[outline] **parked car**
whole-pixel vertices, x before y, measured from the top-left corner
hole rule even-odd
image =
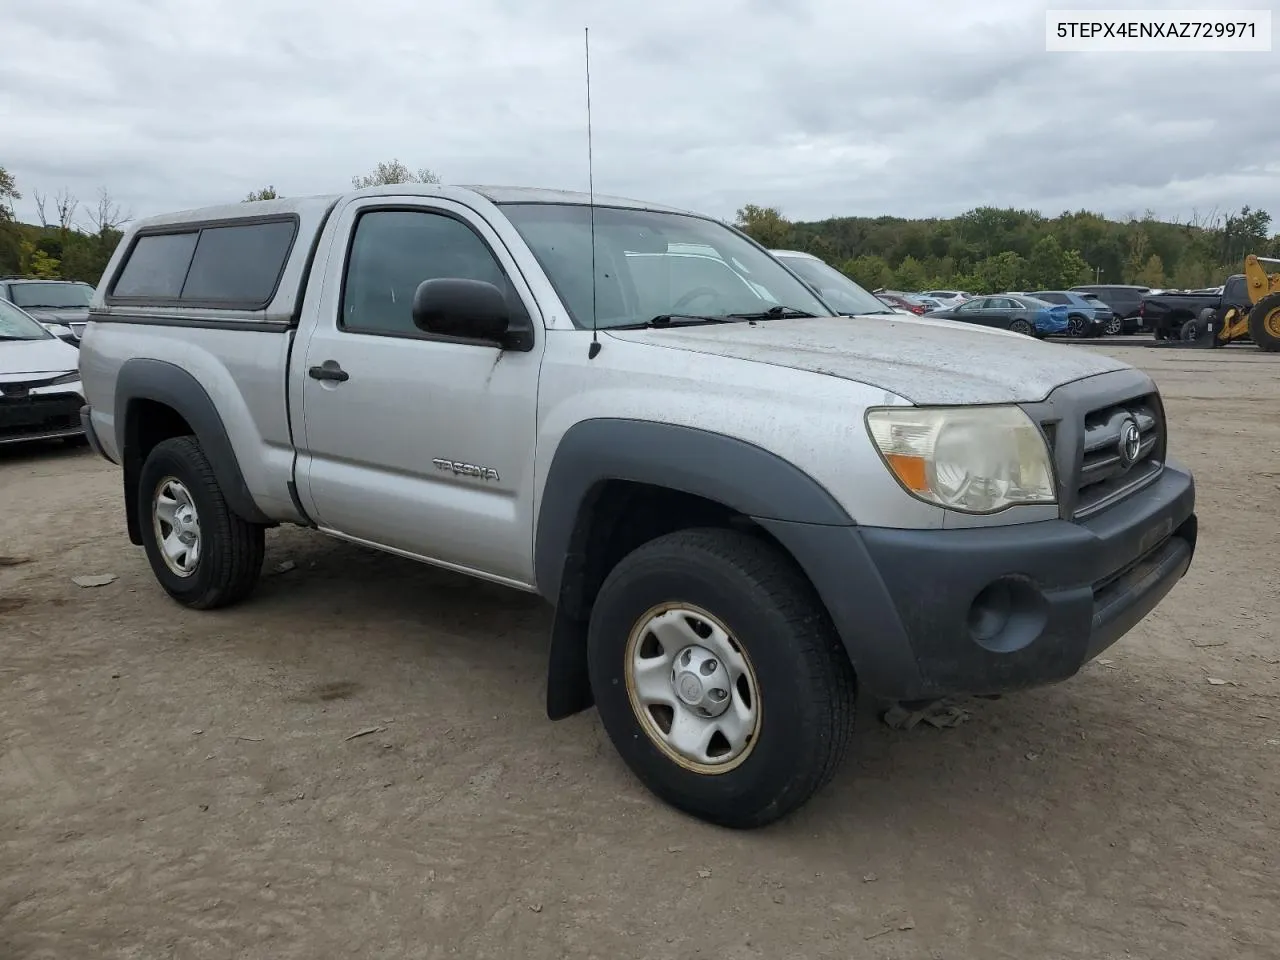
[[[1146,294],[1140,302],[1140,314],[1144,322],[1153,332],[1156,339],[1195,339],[1197,333],[1196,326],[1202,317],[1220,316],[1227,307],[1234,306],[1247,311],[1252,307],[1244,274],[1228,277],[1220,293],[1167,293],[1160,295]]]
[[[886,305],[908,311],[914,315],[921,316],[926,312],[925,306],[917,301],[900,294],[884,292],[874,294]]]
[[[944,304],[936,299],[925,295],[913,294],[910,298],[925,308],[925,315],[938,310],[944,309]]]
[[[812,254],[790,250],[771,250],[772,254],[790,269],[830,306],[847,315],[878,315],[898,312],[911,313],[905,309],[890,307],[846,275]]]
[[[637,778],[666,802],[717,824],[754,828],[793,812],[830,779],[848,741],[857,698],[922,701],[962,692],[996,693],[1065,680],[1136,625],[1189,569],[1196,543],[1193,477],[1167,453],[1167,427],[1156,382],[1117,358],[955,323],[837,315],[775,257],[720,220],[632,200],[546,190],[395,184],[332,196],[235,203],[131,223],[104,270],[82,346],[90,443],[122,469],[125,522],[163,590],[178,604],[201,610],[244,602],[260,580],[266,527],[290,523],[540,596],[552,606],[546,701],[552,719],[596,706],[606,733]],[[705,245],[750,283],[691,289],[648,264],[641,284],[626,253],[665,254],[683,245]]]
[[[78,441],[85,436],[80,414],[84,399],[78,370],[79,352],[49,332],[30,315],[6,300],[0,300],[0,444],[52,439]]]
[[[1066,306],[1048,303],[1026,295],[1003,294],[998,296],[976,297],[957,306],[929,314],[930,319],[945,319],[1008,330],[1030,336],[1042,337],[1067,332],[1068,316]]]
[[[925,295],[937,300],[943,307],[957,306],[962,302],[972,297],[972,295],[964,291],[940,290],[932,290],[930,291],[925,291]]]
[[[74,346],[78,345],[87,319],[89,304],[94,292],[93,286],[84,282],[21,277],[0,277],[0,299],[8,300],[25,311],[56,336]]]
[[[1112,309],[1113,316],[1112,321],[1105,332],[1109,335],[1131,334],[1143,329],[1143,323],[1139,311],[1142,296],[1150,292],[1150,288],[1136,285],[1110,284],[1085,284],[1072,287],[1071,290],[1084,294],[1092,294]]]
[[[1113,312],[1110,307],[1095,299],[1091,301],[1078,292],[1069,290],[1042,290],[1031,293],[1034,298],[1053,304],[1059,304],[1067,307],[1068,319],[1067,335],[1076,338],[1103,336],[1113,319]]]

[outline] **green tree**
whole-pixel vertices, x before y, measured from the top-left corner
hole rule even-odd
[[[15,219],[12,207],[12,201],[21,199],[22,195],[17,189],[15,180],[4,167],[0,166],[0,222],[11,222]]]
[[[908,254],[893,272],[893,284],[896,288],[906,291],[919,291],[927,287],[929,278],[923,265],[916,259]]]
[[[253,202],[280,198],[273,185],[250,192],[242,202]]]
[[[48,279],[60,278],[60,261],[50,255],[30,239],[24,239],[19,242],[20,257],[19,262],[19,272],[27,276]]]
[[[396,158],[389,162],[379,162],[372,172],[362,176],[354,176],[351,181],[355,189],[384,185],[406,183],[437,184],[441,182],[438,175],[425,167],[413,172]]]
[[[843,272],[867,289],[872,290],[884,287],[888,287],[894,284],[893,272],[889,265],[883,257],[876,255],[864,255],[846,261],[843,267]]]
[[[977,280],[976,288],[970,291],[976,293],[996,293],[1021,289],[1027,274],[1027,262],[1014,251],[1005,251],[986,258],[976,265],[974,273]]]
[[[1166,283],[1163,263],[1158,254],[1151,254],[1142,268],[1135,277],[1135,283],[1154,288],[1164,287]]]
[[[1042,289],[1065,289],[1088,280],[1090,272],[1084,259],[1077,250],[1064,250],[1057,237],[1048,233],[1034,244],[1027,268],[1026,285],[1031,288]]]
[[[785,247],[790,244],[792,235],[791,225],[777,207],[763,207],[753,204],[746,204],[736,212],[735,225],[763,246],[774,249]]]

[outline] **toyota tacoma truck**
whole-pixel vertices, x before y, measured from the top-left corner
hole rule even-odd
[[[640,782],[669,804],[713,823],[742,828],[767,824],[798,808],[830,779],[849,741],[856,696],[878,703],[1004,692],[1065,680],[1137,624],[1187,572],[1197,540],[1193,476],[1169,454],[1169,427],[1157,387],[1146,374],[1107,356],[994,330],[896,316],[841,316],[770,252],[720,220],[653,204],[545,190],[398,184],[326,197],[261,201],[155,217],[131,225],[98,285],[80,353],[86,432],[98,452],[121,467],[127,531],[172,600],[202,610],[246,600],[259,580],[266,529],[288,523],[542,596],[553,608],[545,707],[552,720],[595,706],[613,744]]]

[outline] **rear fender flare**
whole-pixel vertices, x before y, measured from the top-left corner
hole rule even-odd
[[[140,400],[154,401],[170,407],[186,421],[208,458],[222,493],[232,511],[248,522],[267,524],[272,523],[256,504],[246,483],[224,423],[209,393],[191,373],[172,363],[152,359],[136,358],[128,361],[120,368],[116,384],[114,412],[117,449],[121,452],[126,494],[126,514],[131,542],[141,543],[135,489],[143,458],[139,455],[136,418],[131,419],[133,405]]]

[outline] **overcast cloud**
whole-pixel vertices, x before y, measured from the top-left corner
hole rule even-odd
[[[1049,215],[1084,207],[1122,216],[1149,208],[1166,217],[1235,209],[1245,202],[1280,216],[1280,128],[1272,110],[1280,90],[1280,45],[1270,54],[1049,54],[1044,51],[1044,9],[1068,6],[1013,0],[647,0],[640,2],[561,0],[208,0],[0,0],[5,51],[0,60],[0,159],[26,195],[17,212],[34,220],[33,189],[52,194],[62,186],[89,200],[104,186],[136,216],[232,200],[271,183],[284,195],[338,192],[384,158],[432,168],[447,182],[587,188],[582,26],[591,26],[596,191],[646,198],[729,217],[745,202],[776,205],[796,220],[839,215],[952,215],[979,204],[1037,208]],[[1268,7],[1257,0],[1235,0],[1221,8]]]

